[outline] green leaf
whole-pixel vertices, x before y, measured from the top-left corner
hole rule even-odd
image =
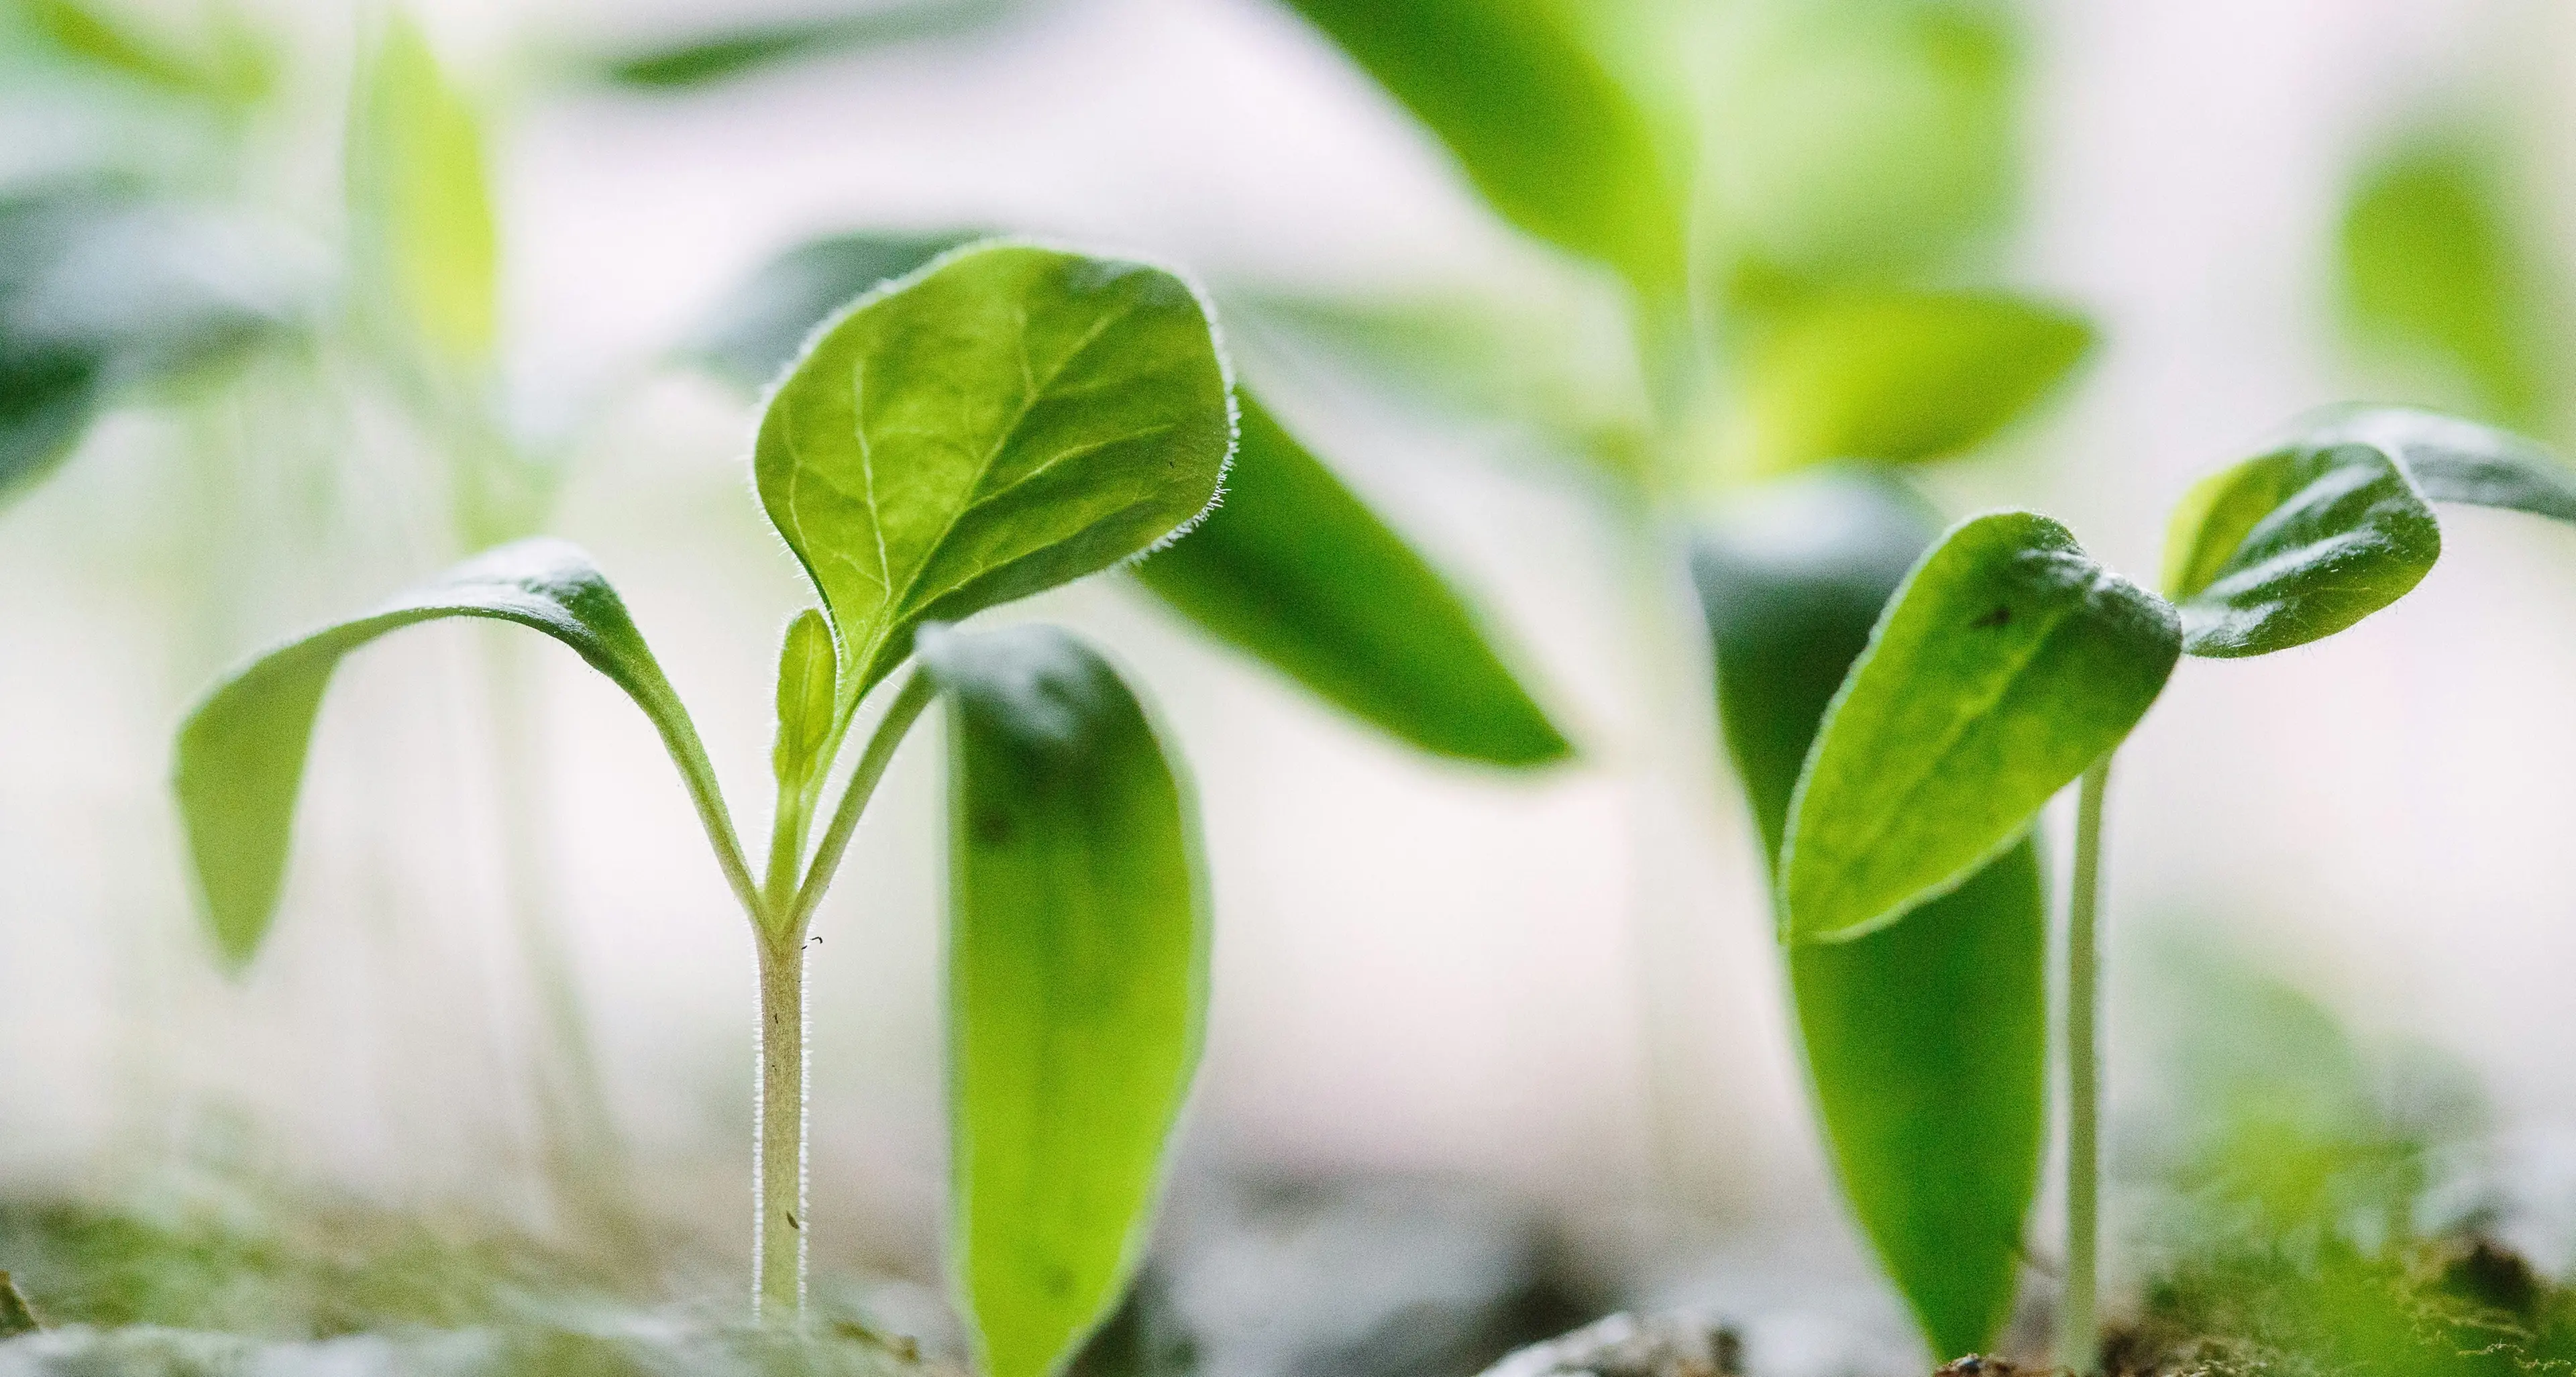
[[[1405,742],[1432,753],[1507,766],[1534,766],[1568,758],[1572,749],[1516,678],[1466,601],[1427,562],[1381,521],[1247,393],[1239,393],[1241,432],[1225,503],[1186,539],[1140,563],[1140,581],[1201,628],[1281,670],[1330,702]]]
[[[498,237],[493,216],[480,118],[468,97],[447,78],[419,26],[398,10],[387,22],[381,42],[361,74],[348,153],[348,176],[361,259],[380,278],[391,305],[438,357],[472,363],[490,356],[498,335]]]
[[[175,787],[207,916],[220,953],[237,968],[252,959],[269,929],[282,888],[297,798],[314,723],[330,679],[342,658],[392,630],[457,616],[512,622],[560,640],[625,691],[652,722],[679,768],[738,895],[754,913],[758,906],[714,776],[691,721],[611,586],[583,551],[562,541],[538,538],[495,549],[376,609],[268,651],[222,681],[189,713],[178,736]]]
[[[1651,298],[1677,291],[1683,278],[1682,204],[1648,118],[1549,0],[1289,0],[1293,7],[1332,39],[1449,149],[1470,181],[1504,218],[1539,238],[1617,268]]]
[[[1905,580],[1836,697],[1800,777],[1781,860],[1784,934],[1797,942],[1848,940],[1894,922],[1918,905],[1952,891],[2017,840],[2049,798],[2122,741],[2156,699],[2180,655],[2181,630],[2174,608],[2089,559],[2062,525],[2034,513],[2008,512],[1973,518],[1952,529]]]
[[[25,1298],[16,1287],[9,1272],[0,1269],[0,1339],[12,1338],[20,1335],[42,1331],[44,1327]]]
[[[783,65],[825,58],[861,49],[929,37],[957,35],[989,27],[1026,9],[1028,0],[911,0],[874,6],[845,16],[746,27],[705,35],[612,59],[605,64],[604,76],[618,84],[656,90],[683,90],[726,82]]]
[[[1009,244],[963,250],[867,298],[823,331],[771,399],[756,442],[755,476],[764,507],[819,589],[841,641],[843,713],[910,652],[914,629],[1058,586],[1136,555],[1184,529],[1213,502],[1232,446],[1232,411],[1225,366],[1204,304],[1182,280],[1145,265]]]
[[[721,303],[681,352],[736,381],[756,385],[775,379],[799,354],[817,326],[878,285],[909,274],[944,253],[985,236],[974,231],[935,231],[915,234],[863,232],[822,238],[796,247],[768,263]]]
[[[71,183],[0,195],[0,500],[24,489],[68,456],[98,412],[132,392],[193,375],[286,328],[298,289],[279,265],[281,246],[252,225],[195,208],[145,200],[111,186]]]
[[[1843,943],[1793,945],[1786,951],[1810,1082],[1845,1196],[1936,1353],[1946,1357],[1987,1349],[2014,1300],[2022,1225],[2036,1192],[2045,1127],[2046,1013],[2044,969],[2047,904],[2035,839],[2026,837],[1956,890],[1925,903],[1903,922]],[[1885,477],[1830,471],[1771,492],[1699,544],[1693,567],[1717,656],[1718,705],[1726,742],[1764,841],[1766,865],[1776,861],[1797,776],[1826,710],[1896,587],[1935,533],[1924,506]]]
[[[802,792],[820,763],[837,721],[837,655],[828,624],[819,611],[806,608],[792,620],[782,640],[776,695],[777,730],[773,753],[773,772],[782,791]]]
[[[2559,327],[2560,287],[2525,232],[2511,194],[2513,179],[2498,141],[2464,129],[2419,131],[2361,167],[2350,190],[2338,237],[2338,284],[2345,325],[2358,342],[2372,350],[2444,368],[2478,412],[2509,425],[2538,426],[2554,415],[2553,390],[2567,372],[2566,339]]]
[[[2525,437],[2439,412],[2403,407],[2351,405],[2321,410],[2298,423],[2297,432],[2313,447],[2356,442],[2375,446],[2402,464],[2426,499],[2518,511],[2576,523],[2576,476],[2549,448]]]
[[[2043,304],[1994,294],[1888,292],[1836,294],[1797,309],[1762,335],[1750,352],[1729,446],[1738,469],[1766,476],[1837,458],[1908,463],[1947,456],[1974,447],[2025,413],[2067,377],[2093,344],[2094,332],[2081,316]]]
[[[1058,628],[1028,624],[978,636],[926,627],[921,658],[949,703],[951,779],[950,983],[951,1273],[989,1377],[1040,1377],[1055,1372],[1116,1304],[1140,1254],[1161,1177],[1164,1151],[1188,1093],[1204,1034],[1211,929],[1199,867],[1194,803],[1138,702],[1108,663]]]
[[[2402,597],[2433,567],[2442,546],[2437,519],[2395,457],[2374,444],[2339,440],[2331,435],[2300,439],[2201,481],[2177,504],[2168,536],[2164,583],[2182,613],[2186,649],[2194,655],[2225,658],[2271,653],[2333,635]]]

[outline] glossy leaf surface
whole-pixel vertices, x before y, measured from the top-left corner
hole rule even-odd
[[[134,390],[187,375],[286,327],[298,289],[278,262],[278,246],[251,226],[195,209],[143,200],[102,186],[66,184],[0,197],[0,500],[32,483],[68,455],[99,411]]]
[[[1026,624],[982,635],[925,630],[921,658],[949,705],[951,780],[950,989],[951,1269],[961,1313],[970,1317],[983,1370],[995,1377],[1041,1377],[1055,1371],[1116,1304],[1140,1254],[1161,1178],[1164,1149],[1188,1094],[1204,1030],[1211,931],[1198,866],[1194,804],[1136,699],[1103,659],[1057,628]]]
[[[2530,208],[2515,204],[2508,149],[2465,129],[2422,132],[2389,149],[2359,170],[2337,236],[2338,285],[2345,322],[2358,342],[2379,353],[2434,366],[2480,415],[2512,425],[2537,426],[2556,412],[2550,393],[2567,369],[2566,339],[2558,321],[2559,285],[2519,223]]]
[[[348,156],[352,206],[364,260],[382,278],[393,305],[436,353],[451,360],[481,360],[490,354],[498,333],[498,237],[492,211],[480,116],[462,91],[450,81],[417,24],[396,10],[361,78]]]
[[[2357,405],[2327,409],[2301,420],[2297,432],[2311,445],[2367,443],[2398,460],[2426,499],[2524,512],[2567,522],[2576,522],[2576,474],[2549,448],[2523,436],[2438,412],[2412,408]]]
[[[2022,1225],[2036,1191],[2045,1124],[2046,1017],[2045,994],[2046,898],[2035,839],[2026,837],[1956,890],[1924,904],[1903,922],[1843,943],[1791,945],[1786,951],[1810,1083],[1845,1196],[1937,1355],[1951,1357],[1988,1348],[2015,1296]],[[1776,863],[1797,774],[1827,707],[1900,581],[1936,532],[1921,504],[1886,479],[1830,472],[1774,492],[1700,543],[1693,566],[1717,655],[1720,722],[1764,843],[1766,864]]]
[[[1187,539],[1142,561],[1136,572],[1143,583],[1202,628],[1291,675],[1320,696],[1399,739],[1433,753],[1507,766],[1537,765],[1566,758],[1571,748],[1507,666],[1476,614],[1443,578],[1248,395],[1242,396],[1240,440],[1224,503]]]
[[[1793,310],[1752,348],[1731,442],[1740,468],[1769,475],[1836,458],[1905,464],[1950,455],[1977,445],[2022,415],[2065,379],[2090,348],[2094,332],[2080,316],[2040,303],[1991,294],[1889,292],[1838,294]]]
[[[2194,655],[2224,658],[2265,654],[2311,642],[2341,631],[2406,594],[2432,568],[2442,547],[2437,520],[2395,457],[2373,443],[2338,442],[2330,435],[2294,442],[2201,481],[2176,506],[2168,539],[2165,573],[2167,591],[2181,609],[2187,649]]]
[[[1138,554],[1192,523],[1213,501],[1232,446],[1232,399],[1209,317],[1188,285],[1155,268],[1015,244],[964,250],[869,298],[825,329],[773,396],[759,432],[754,468],[762,504],[821,592],[841,640],[843,711],[910,652],[914,628],[1055,587]]]
[[[1893,922],[1927,900],[1950,892],[2016,841],[2051,797],[2124,739],[2159,695],[2181,651],[2181,629],[2173,608],[2092,561],[2062,525],[2033,513],[2008,512],[1974,518],[1953,529],[1907,577],[1835,699],[1802,771],[1781,862],[1784,929],[1790,941],[1846,941]]]
[[[797,246],[762,267],[726,299],[700,328],[685,352],[739,382],[757,385],[773,380],[799,354],[816,327],[878,285],[909,274],[944,253],[985,236],[972,230],[914,233],[858,233],[825,237]]]
[[[429,621],[461,617],[506,621],[543,633],[568,646],[627,693],[650,719],[675,760],[712,834],[722,823],[726,846],[732,838],[717,786],[692,723],[612,588],[583,551],[562,541],[539,538],[496,549],[371,612],[270,650],[224,680],[191,710],[178,735],[175,787],[207,916],[221,954],[237,968],[253,958],[273,920],[286,869],[294,814],[314,722],[331,678],[342,658],[387,633]],[[739,894],[749,891],[737,852],[724,858]]]
[[[1567,250],[1614,266],[1652,296],[1678,288],[1682,274],[1682,199],[1673,188],[1650,121],[1549,0],[1289,0],[1293,7],[1332,39],[1446,146],[1477,190],[1511,223]]]

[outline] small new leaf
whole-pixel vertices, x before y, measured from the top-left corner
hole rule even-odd
[[[2091,560],[2062,525],[2034,513],[2008,512],[1974,518],[1956,527],[1922,560],[1893,598],[1827,714],[1799,781],[1780,865],[1784,933],[1792,942],[1849,940],[1892,923],[1925,901],[1950,892],[2016,841],[2051,797],[2125,738],[2159,695],[2182,649],[2175,609]]]
[[[270,927],[285,874],[295,808],[314,722],[331,677],[343,657],[389,632],[428,621],[462,617],[505,621],[539,631],[563,643],[624,690],[652,722],[681,771],[737,894],[754,913],[758,907],[717,786],[695,729],[614,590],[584,552],[566,542],[538,538],[495,549],[361,617],[328,627],[265,653],[224,680],[191,711],[178,734],[175,787],[210,928],[222,956],[237,969],[252,959]]]
[[[865,299],[821,334],[770,400],[757,440],[755,473],[764,508],[820,591],[843,650],[839,682],[843,713],[910,653],[915,628],[1055,587],[1133,557],[1189,525],[1213,502],[1232,446],[1233,415],[1225,367],[1206,310],[1189,285],[1154,267],[1007,243],[961,251]]]
[[[1028,624],[981,635],[925,628],[921,660],[949,705],[951,791],[949,989],[951,1175],[950,1267],[960,1312],[970,1318],[982,1370],[992,1377],[1046,1377],[1057,1370],[1115,1305],[1139,1257],[1162,1174],[1163,1155],[1198,1062],[1205,1019],[1210,924],[1198,857],[1194,803],[1135,697],[1103,659],[1057,628]]]
[[[2391,453],[2375,444],[2327,437],[2299,440],[2201,481],[2176,507],[2168,540],[2164,583],[2182,613],[2186,650],[2197,656],[2228,658],[2265,654],[2312,642],[2340,631],[2402,597],[2432,568],[2442,547],[2438,522],[2411,478]]]
[[[1424,751],[1510,767],[1534,766],[1565,759],[1572,748],[1520,683],[1462,595],[1246,393],[1241,393],[1241,438],[1228,481],[1229,499],[1189,537],[1141,562],[1136,573],[1145,585],[1206,631],[1266,661],[1355,716]]]
[[[777,731],[773,754],[773,772],[782,793],[804,793],[818,766],[835,724],[837,655],[829,627],[819,611],[808,608],[790,622],[782,642],[776,694]]]

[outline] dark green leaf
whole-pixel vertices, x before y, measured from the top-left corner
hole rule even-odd
[[[1683,206],[1649,120],[1549,0],[1289,0],[1446,145],[1473,184],[1506,219],[1540,238],[1618,268],[1650,296],[1667,295],[1681,283]]]
[[[1903,922],[1844,943],[1791,945],[1787,953],[1810,1081],[1845,1195],[1937,1354],[1948,1357],[1988,1347],[2014,1297],[2022,1224],[2035,1194],[2044,1129],[2046,899],[2035,840],[2027,837],[1956,890],[1924,904]],[[1885,478],[1832,472],[1772,492],[1699,545],[1694,570],[1717,655],[1720,723],[1765,845],[1766,864],[1777,859],[1796,778],[1827,706],[1903,577],[1935,533],[1924,507]]]
[[[979,636],[925,628],[921,656],[950,704],[952,907],[950,942],[951,1271],[990,1377],[1047,1377],[1115,1306],[1139,1255],[1161,1178],[1163,1157],[1198,1061],[1205,1018],[1210,927],[1198,862],[1194,805],[1135,698],[1108,664],[1060,629],[1030,624]]]
[[[377,275],[402,319],[443,359],[472,362],[490,355],[498,335],[498,247],[479,115],[467,96],[448,78],[419,27],[398,9],[387,22],[382,41],[361,75],[347,155],[353,221],[358,231],[361,260]]]
[[[2016,842],[2048,799],[2122,741],[2159,695],[2181,651],[2181,629],[2173,607],[2094,563],[2060,524],[2034,513],[2007,512],[1974,518],[1953,529],[1905,580],[1833,702],[1800,778],[1781,861],[1783,922],[1790,941],[1844,941],[1892,923],[1923,902],[1951,891]]]
[[[1210,320],[1199,298],[1179,279],[1151,267],[1016,244],[964,250],[868,298],[823,331],[771,400],[756,443],[756,480],[765,509],[820,590],[841,642],[843,711],[909,654],[914,629],[1054,587],[1134,556],[1189,525],[1213,501],[1232,446],[1232,399]]]
[[[1023,11],[1031,0],[899,0],[839,16],[750,27],[706,35],[615,59],[606,64],[605,76],[617,83],[641,88],[679,90],[709,85],[748,76],[769,68],[827,57],[889,43],[966,33],[990,26]]]
[[[1239,393],[1242,431],[1225,501],[1190,537],[1142,562],[1137,574],[1148,587],[1204,629],[1290,675],[1324,698],[1400,739],[1433,753],[1509,766],[1532,766],[1567,758],[1571,748],[1507,667],[1473,610],[1429,564],[1383,523],[1247,394]]]
[[[913,233],[856,233],[820,239],[795,247],[764,266],[721,304],[683,352],[738,382],[755,385],[773,380],[800,353],[817,326],[876,286],[911,273],[942,254],[984,235],[968,231]]]
[[[2330,408],[2303,419],[2295,429],[2308,445],[2369,444],[2398,460],[2428,500],[2513,510],[2576,523],[2576,475],[2548,448],[2527,438],[2452,416],[2414,408],[2357,405]]]
[[[2168,538],[2164,583],[2182,612],[2186,648],[2194,655],[2225,658],[2266,654],[2338,633],[2405,594],[2433,567],[2442,546],[2437,519],[2395,457],[2373,444],[2324,437],[2294,439],[2286,446],[2201,481],[2176,506]]]
[[[1803,305],[1768,330],[1749,354],[1730,445],[1740,469],[1765,476],[1836,458],[1906,463],[1943,457],[1973,447],[2025,413],[2068,375],[2092,345],[2093,331],[2080,316],[2038,303],[1992,294],[1890,292],[1834,295]]]
[[[2370,348],[2446,369],[2478,412],[2509,425],[2537,426],[2556,414],[2552,395],[2567,371],[2565,338],[2559,327],[2559,286],[2519,225],[2503,148],[2464,129],[2419,133],[2381,155],[2358,173],[2340,225],[2338,271],[2344,319],[2355,337]]]
[[[22,1294],[16,1288],[9,1272],[0,1270],[0,1340],[41,1331],[43,1326]]]
[[[323,696],[341,658],[387,633],[424,622],[458,617],[500,620],[528,627],[561,641],[624,690],[649,717],[682,773],[737,892],[752,910],[751,887],[711,768],[692,724],[614,591],[583,551],[562,541],[537,538],[490,551],[361,617],[331,626],[265,653],[224,680],[190,712],[178,736],[175,786],[208,919],[221,954],[236,967],[250,961],[266,935],[281,891],[306,753]]]

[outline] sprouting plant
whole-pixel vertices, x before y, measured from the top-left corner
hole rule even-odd
[[[819,596],[787,626],[779,665],[775,819],[764,864],[746,853],[689,716],[605,577],[574,546],[540,538],[500,547],[375,610],[265,653],[216,687],[182,726],[175,781],[215,942],[236,967],[257,953],[278,904],[305,747],[330,677],[342,657],[394,629],[458,616],[516,623],[566,644],[625,691],[651,722],[675,762],[759,953],[761,1019],[754,1294],[763,1317],[794,1321],[805,1291],[805,959],[809,926],[882,774],[913,723],[935,699],[948,703],[951,809],[949,1015],[953,1278],[987,1370],[1002,1377],[1047,1373],[1113,1302],[1138,1249],[1164,1146],[1194,1070],[1203,1018],[1208,927],[1189,795],[1143,708],[1107,662],[1066,633],[1036,624],[974,634],[949,624],[1136,557],[1186,530],[1213,502],[1232,446],[1234,407],[1214,330],[1194,290],[1161,269],[1023,245],[962,249],[861,300],[820,332],[768,401],[755,452],[757,495]]]
[[[1786,809],[1778,891],[1784,939],[1798,945],[1849,943],[1912,926],[1956,903],[2023,842],[2043,805],[2080,776],[2065,969],[2067,1225],[2058,1361],[2083,1372],[2097,1362],[2099,914],[2104,813],[2114,751],[2154,703],[2182,655],[2224,660],[2269,654],[2333,635],[2405,595],[2436,562],[2442,539],[2431,501],[2465,502],[2576,521],[2576,482],[2539,446],[2498,430],[2421,410],[2346,406],[2304,417],[2277,446],[2197,484],[2175,509],[2159,597],[2093,561],[2062,525],[2029,511],[1980,515],[1953,528],[1904,576],[1825,712]],[[1886,996],[1901,1003],[1914,973],[1885,968]]]

